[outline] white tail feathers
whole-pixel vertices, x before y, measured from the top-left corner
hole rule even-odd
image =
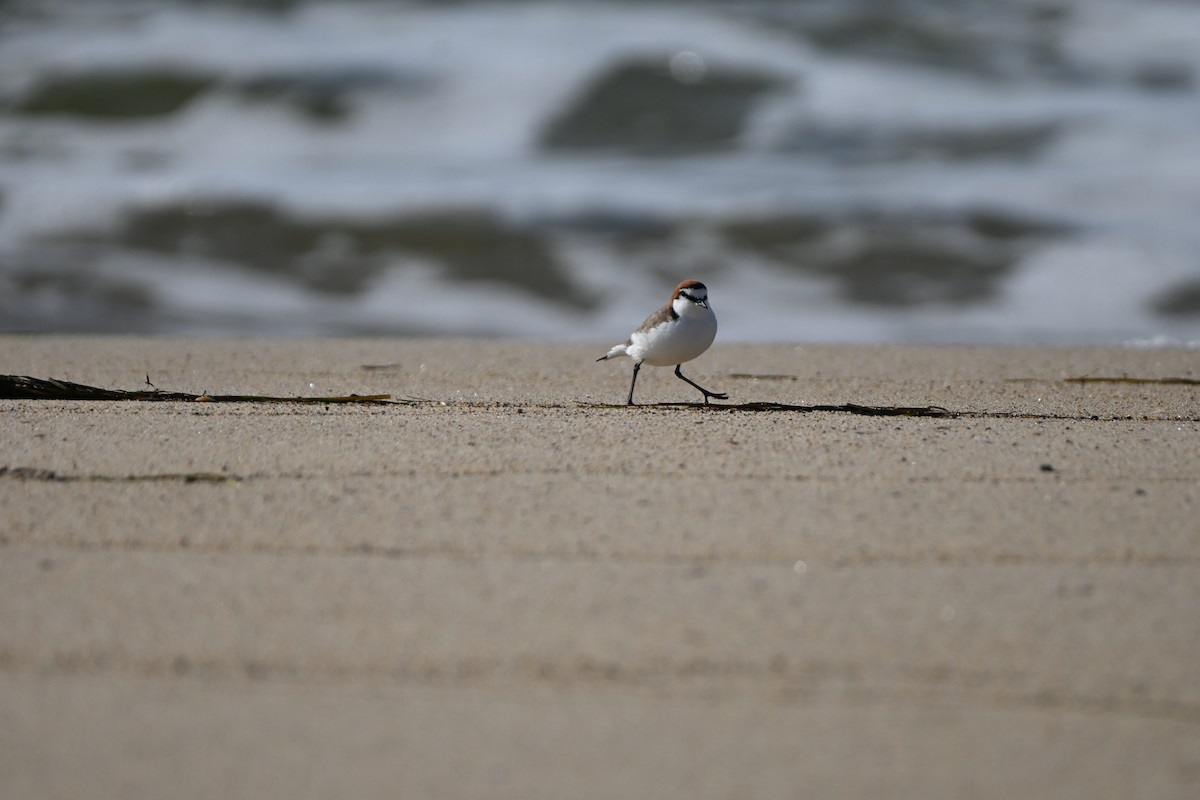
[[[606,360],[613,357],[624,356],[628,355],[627,350],[628,343],[624,343],[613,346],[604,356],[602,356],[596,360],[598,361]]]

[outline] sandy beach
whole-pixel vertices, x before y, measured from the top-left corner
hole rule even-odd
[[[630,361],[592,363],[607,343],[394,339],[258,340],[1,336],[0,374],[55,378],[109,388],[290,396],[393,395],[392,405],[0,400],[0,796],[16,798],[388,797],[501,798],[1196,798],[1200,787],[1200,385],[1103,379],[1200,379],[1200,353],[1184,349],[820,346],[719,343],[684,372],[731,399],[719,407],[688,406],[700,396],[665,369],[643,369],[635,408],[624,408]],[[949,415],[921,417],[727,407],[753,403],[942,407]]]

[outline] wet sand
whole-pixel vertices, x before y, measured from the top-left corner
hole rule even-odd
[[[643,369],[635,409],[624,408],[630,362],[593,363],[605,345],[429,340],[223,340],[0,336],[0,371],[122,389],[143,387],[211,394],[333,395],[386,393],[420,402],[384,406],[0,400],[0,792],[5,798],[268,797],[656,798],[795,797],[1197,797],[1200,778],[1200,386],[1065,380],[1076,377],[1200,378],[1196,350],[718,345],[684,373],[739,402],[945,407],[957,416],[938,418],[658,405],[699,399],[667,370]]]

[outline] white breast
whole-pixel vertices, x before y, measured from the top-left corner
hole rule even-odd
[[[631,345],[628,350],[630,356],[652,366],[671,366],[692,360],[707,350],[715,339],[717,328],[716,316],[709,310],[694,306],[692,313],[684,313],[676,319],[662,324],[648,330],[635,332],[631,337]]]

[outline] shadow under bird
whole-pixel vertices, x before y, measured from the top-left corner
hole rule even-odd
[[[627,405],[633,405],[634,389],[639,371],[643,363],[653,366],[675,366],[675,375],[701,392],[707,405],[710,399],[728,399],[728,394],[707,390],[682,374],[680,366],[704,353],[714,341],[717,330],[717,319],[708,302],[708,291],[704,284],[696,280],[683,280],[675,289],[668,303],[650,315],[624,343],[616,345],[596,361],[622,356],[632,357],[634,364]]]

